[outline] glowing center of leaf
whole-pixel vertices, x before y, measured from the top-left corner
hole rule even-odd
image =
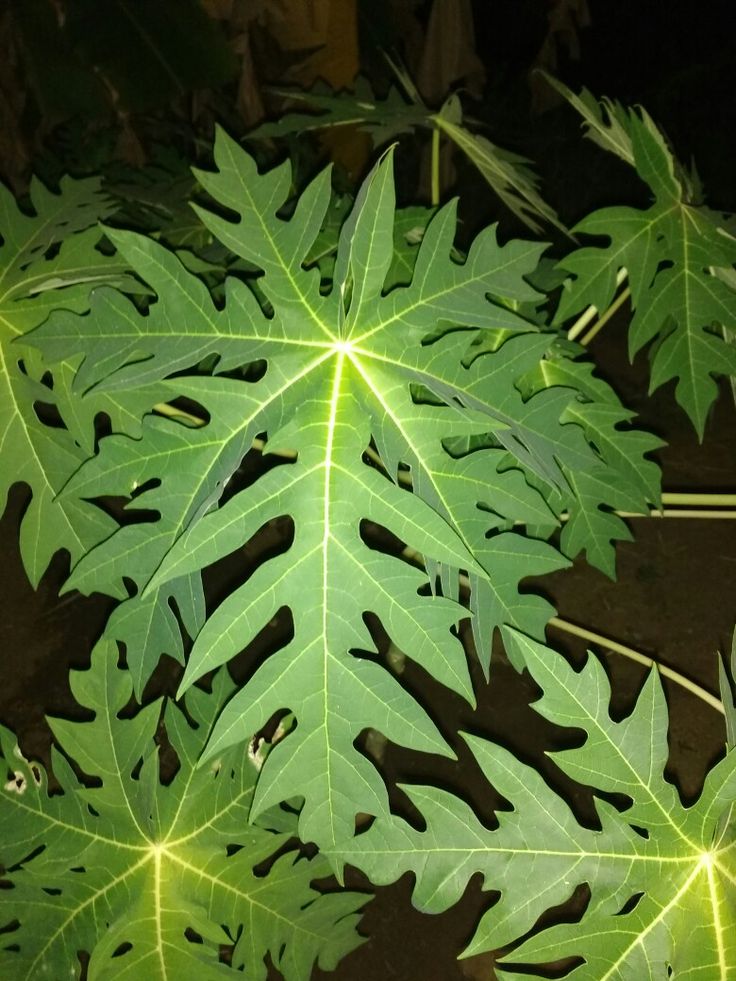
[[[350,355],[354,350],[352,342],[348,340],[342,340],[334,342],[333,349],[336,354],[341,353],[341,354]]]

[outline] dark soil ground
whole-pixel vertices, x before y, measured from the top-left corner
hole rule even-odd
[[[717,650],[728,651],[736,613],[736,521],[640,518],[631,522],[636,541],[619,546],[617,583],[579,562],[568,570],[528,585],[551,596],[562,617],[630,645],[717,691]],[[0,639],[4,683],[0,692],[0,720],[18,732],[25,754],[44,759],[48,754],[49,736],[43,714],[76,714],[67,679],[69,667],[84,667],[111,604],[99,597],[56,598],[66,568],[59,556],[35,593],[27,583],[17,554],[17,523],[28,496],[18,487],[0,524]],[[460,905],[440,916],[423,916],[410,906],[411,884],[407,877],[393,886],[379,890],[366,909],[363,929],[370,939],[331,973],[313,972],[319,981],[452,981],[493,978],[491,955],[457,962],[457,957],[469,940],[480,911],[490,905],[479,878],[472,880]],[[701,447],[669,388],[647,398],[645,361],[629,366],[625,354],[625,320],[611,322],[593,345],[596,359],[628,405],[641,413],[644,423],[670,443],[660,454],[666,491],[735,491],[736,418],[730,393],[725,387]],[[534,692],[499,656],[492,670],[491,683],[481,691],[477,711],[427,685],[426,698],[447,729],[462,728],[497,736],[533,756],[549,733],[525,705]],[[722,717],[676,685],[666,684],[671,713],[671,779],[676,779],[686,800],[696,795],[705,771],[724,746]],[[388,776],[417,781],[432,779],[459,787],[481,815],[490,815],[493,794],[467,758],[432,769],[389,746],[385,760]],[[641,685],[645,669],[602,648],[615,687],[614,712],[624,713]],[[584,656],[584,644],[558,630],[549,630],[549,643],[576,659]],[[573,801],[585,813],[586,800]]]

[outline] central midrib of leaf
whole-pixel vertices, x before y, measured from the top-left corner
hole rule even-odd
[[[351,360],[364,382],[367,388],[377,403],[391,420],[398,431],[402,434],[407,446],[412,448],[413,453],[432,485],[438,499],[442,504],[446,514],[452,514],[453,507],[452,502],[448,501],[441,486],[436,480],[436,476],[431,466],[423,460],[422,456],[418,449],[412,445],[412,440],[400,418],[393,412],[392,408],[384,398],[379,385],[372,379],[369,372],[361,362],[361,358],[367,359],[371,357],[370,353],[357,347],[357,341],[350,356]],[[459,527],[455,524],[454,529],[465,546],[472,552],[473,547]],[[378,358],[376,360],[391,364],[391,360]]]
[[[158,958],[161,977],[166,978],[167,974],[164,953],[161,898],[162,886],[162,878],[161,871],[163,852],[162,848],[154,846],[151,851],[154,867],[153,885],[154,897],[154,913],[156,940],[156,951]]]
[[[333,451],[338,409],[343,378],[343,371],[346,354],[350,349],[350,342],[337,342],[335,348],[336,355],[333,380],[329,406],[324,473],[322,562],[323,572],[322,588],[323,602],[322,614],[323,674],[323,699],[325,724],[324,729],[327,748],[327,759],[331,761],[329,728],[327,724],[331,709],[329,702],[330,687],[328,678],[330,663],[330,646],[328,640],[328,617],[330,608],[329,595],[329,544],[332,537],[330,515],[332,500]],[[332,769],[328,762],[327,775],[329,802],[333,801]],[[335,809],[330,805],[330,833],[333,840],[337,837],[334,821]]]
[[[705,868],[707,874],[708,892],[713,918],[714,927],[721,977],[726,979],[728,971],[727,957],[723,939],[724,929],[721,917],[718,890],[714,875],[714,864],[718,869],[720,873],[728,877],[728,872],[720,864],[713,861],[712,856],[709,854],[700,861]],[[732,884],[734,877],[730,877]]]

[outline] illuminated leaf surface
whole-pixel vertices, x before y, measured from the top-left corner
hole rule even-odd
[[[162,653],[184,656],[175,610],[194,643],[181,690],[243,650],[287,607],[294,634],[254,665],[243,689],[228,703],[213,732],[205,758],[248,738],[282,708],[295,712],[297,726],[267,760],[258,784],[253,814],[294,795],[305,799],[299,826],[302,838],[329,845],[353,835],[357,813],[388,814],[384,780],[354,743],[368,727],[411,749],[449,753],[431,719],[387,667],[370,624],[375,617],[393,645],[471,703],[474,697],[456,624],[469,613],[459,602],[460,572],[471,577],[470,616],[481,662],[487,669],[494,628],[508,624],[540,638],[552,609],[543,599],[518,589],[521,578],[566,564],[548,543],[524,534],[524,526],[555,528],[558,513],[549,502],[571,492],[567,474],[606,465],[614,450],[586,439],[586,427],[616,444],[615,427],[625,416],[581,406],[575,388],[543,386],[526,398],[516,382],[544,361],[552,340],[512,307],[534,304],[540,296],[526,281],[536,268],[541,246],[515,241],[499,247],[494,227],[481,232],[462,259],[455,250],[455,205],[441,208],[421,233],[413,257],[395,248],[397,234],[406,245],[407,221],[397,227],[390,156],[376,165],[339,230],[329,283],[320,269],[331,198],[329,173],[320,174],[293,204],[288,165],[260,175],[250,157],[221,133],[215,149],[217,172],[197,174],[204,188],[229,216],[197,209],[206,227],[231,252],[261,273],[256,281],[228,278],[221,303],[215,303],[205,285],[162,245],[129,232],[109,232],[118,251],[157,296],[144,312],[113,289],[96,289],[88,316],[57,313],[31,335],[49,361],[73,356],[78,367],[73,387],[86,398],[125,398],[163,387],[169,404],[184,396],[204,422],[196,427],[156,415],[145,417],[139,436],[113,434],[66,485],[63,497],[81,501],[123,496],[132,519],[76,563],[66,588],[104,591],[122,600],[107,635],[126,644],[137,692],[141,690]],[[291,521],[294,539],[247,571],[203,623],[200,572],[252,543],[262,528]],[[258,470],[239,487],[239,470],[258,439]],[[471,346],[480,334],[498,343],[480,352]],[[643,498],[651,482],[647,471],[635,492]],[[632,446],[642,468],[647,440]],[[628,454],[622,445],[614,469]]]
[[[211,695],[194,688],[185,702],[192,724],[175,705],[167,704],[162,719],[179,767],[161,783],[156,739],[161,705],[158,701],[123,719],[119,715],[129,702],[132,686],[128,672],[117,667],[114,644],[100,642],[88,671],[72,672],[72,685],[77,701],[95,714],[91,722],[49,721],[60,746],[92,782],[82,786],[64,756],[54,750],[52,770],[64,793],[49,796],[46,776],[38,764],[25,761],[8,731],[0,731],[8,777],[0,803],[1,859],[12,887],[2,891],[3,942],[0,951],[3,976],[19,980],[80,976],[79,950],[91,954],[88,978],[145,981],[180,978],[219,978],[232,973],[220,956],[220,946],[231,948],[231,968],[244,970],[245,977],[266,980],[266,953],[288,981],[308,981],[315,962],[328,970],[361,941],[355,931],[358,910],[365,900],[352,892],[321,896],[309,883],[328,872],[323,860],[308,861],[288,846],[297,824],[294,815],[281,810],[265,817],[261,827],[247,825],[257,770],[244,750],[225,752],[205,769],[196,769],[197,759],[217,713],[232,686],[220,672]]]
[[[30,197],[34,212],[22,213],[9,191],[0,185],[0,437],[0,507],[4,507],[8,491],[15,482],[26,482],[33,494],[20,529],[21,556],[32,584],[37,584],[56,549],[67,548],[74,560],[113,529],[115,524],[100,512],[89,511],[74,500],[59,503],[55,498],[67,478],[87,456],[66,431],[53,429],[42,421],[33,405],[54,405],[55,393],[42,381],[44,369],[37,355],[12,342],[45,320],[52,309],[87,310],[89,289],[96,283],[122,280],[120,263],[96,250],[101,234],[95,223],[110,211],[96,177],[79,181],[63,180],[58,194],[51,193],[38,181],[32,183]]]
[[[483,872],[486,889],[501,891],[500,900],[485,914],[464,956],[501,948],[526,934],[545,911],[568,901],[577,887],[588,886],[591,896],[578,921],[544,928],[507,954],[497,967],[503,977],[522,978],[513,965],[544,968],[566,958],[578,958],[578,965],[567,977],[596,981],[673,977],[727,981],[736,969],[736,837],[732,814],[736,793],[736,757],[732,749],[708,774],[700,798],[688,808],[682,805],[676,788],[664,778],[667,756],[667,710],[657,673],[651,672],[630,716],[617,723],[609,715],[610,686],[602,665],[591,655],[579,674],[551,650],[508,628],[504,633],[509,651],[524,662],[544,693],[534,707],[554,723],[584,731],[585,739],[581,747],[552,754],[566,774],[599,792],[624,795],[634,802],[620,813],[600,797],[595,799],[602,830],[581,827],[567,804],[550,790],[538,773],[500,747],[475,736],[466,738],[487,778],[514,809],[497,813],[498,829],[487,830],[467,805],[445,792],[432,787],[404,787],[426,822],[426,830],[418,831],[398,819],[379,820],[349,848],[333,852],[336,865],[346,861],[363,869],[377,885],[389,882],[409,868],[416,874],[415,902],[419,907],[436,913],[458,900],[473,872]]]

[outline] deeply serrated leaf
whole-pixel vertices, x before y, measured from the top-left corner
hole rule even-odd
[[[353,92],[344,91],[336,93],[320,81],[310,90],[272,88],[273,93],[289,101],[304,104],[310,112],[286,112],[276,121],[264,123],[248,134],[249,139],[271,138],[302,133],[311,130],[344,126],[355,126],[370,133],[374,146],[379,146],[399,135],[412,131],[416,126],[427,125],[427,108],[420,104],[407,102],[395,87],[390,87],[384,99],[377,99],[368,80],[361,76],[356,79]]]
[[[320,896],[309,883],[327,870],[322,860],[309,862],[287,847],[296,820],[283,811],[261,827],[246,826],[257,771],[245,753],[225,753],[207,769],[196,769],[198,755],[230,686],[223,674],[217,678],[211,696],[195,688],[187,698],[187,709],[196,729],[175,706],[168,705],[162,718],[180,766],[172,779],[160,783],[156,734],[161,704],[153,702],[131,718],[118,717],[132,693],[129,675],[117,667],[114,645],[103,641],[93,653],[91,669],[72,673],[72,685],[78,702],[95,713],[90,722],[50,721],[62,749],[98,784],[82,785],[60,752],[53,753],[54,774],[65,793],[50,797],[42,768],[23,759],[9,732],[0,731],[5,762],[12,774],[0,799],[1,859],[13,888],[2,890],[4,941],[0,956],[4,976],[21,979],[81,977],[78,951],[91,954],[87,976],[91,981],[116,978],[146,981],[191,977],[220,978],[231,973],[220,957],[221,944],[232,947],[231,966],[249,978],[266,980],[266,952],[288,980],[308,981],[315,961],[328,970],[361,940],[355,932],[356,912],[364,898],[348,893]],[[258,867],[282,851],[264,878]],[[190,930],[201,942],[188,940]]]
[[[651,355],[651,390],[672,379],[677,379],[676,396],[702,438],[709,408],[718,393],[714,375],[736,373],[736,349],[727,342],[733,331],[736,294],[714,269],[731,266],[736,260],[736,240],[724,232],[722,217],[690,201],[690,188],[660,133],[646,114],[631,111],[626,119],[637,171],[654,193],[655,202],[647,211],[626,207],[605,208],[585,218],[573,231],[608,238],[608,247],[584,247],[563,260],[562,266],[574,275],[561,299],[558,317],[562,321],[591,304],[603,312],[614,298],[619,270],[627,269],[634,312],[630,327],[629,346],[631,356],[654,339]]]
[[[628,164],[634,166],[634,152],[628,126],[628,118],[626,110],[619,102],[604,97],[600,101],[584,87],[578,95],[572,92],[563,82],[543,71],[538,70],[548,83],[559,92],[582,117],[586,136],[602,148],[613,153]]]
[[[567,233],[553,209],[542,199],[537,188],[538,180],[527,159],[495,145],[484,137],[475,134],[462,124],[461,102],[456,95],[450,95],[438,113],[433,113],[419,101],[406,102],[395,88],[390,88],[384,99],[377,99],[367,81],[360,77],[356,82],[355,92],[334,93],[320,83],[307,93],[296,90],[274,90],[278,94],[305,104],[318,111],[302,113],[287,112],[278,120],[263,124],[249,134],[249,138],[279,137],[312,130],[350,125],[369,132],[375,147],[382,146],[395,137],[420,128],[438,128],[468,157],[503,203],[532,230],[539,231],[541,227],[538,220],[548,221]]]
[[[667,755],[667,713],[659,677],[652,671],[630,716],[617,723],[609,715],[610,687],[603,666],[591,655],[579,674],[550,650],[512,630],[504,630],[507,650],[525,664],[544,693],[535,706],[550,721],[585,732],[582,746],[553,754],[565,773],[598,791],[630,797],[634,804],[620,814],[602,799],[595,799],[602,829],[596,832],[580,826],[566,803],[549,789],[537,773],[508,752],[478,737],[466,737],[488,780],[515,808],[498,812],[498,829],[488,830],[464,803],[435,788],[404,787],[424,818],[427,830],[417,831],[397,819],[377,821],[355,846],[333,852],[334,863],[352,862],[378,883],[391,881],[408,868],[416,873],[415,903],[436,912],[457,901],[472,873],[483,872],[487,889],[500,890],[501,898],[484,916],[464,956],[505,947],[531,929],[542,913],[570,900],[576,887],[587,885],[591,897],[579,921],[541,928],[495,966],[504,977],[519,978],[539,973],[567,958],[581,959],[567,976],[593,981],[675,977],[727,981],[736,969],[736,839],[733,823],[726,820],[736,799],[736,756],[732,751],[710,771],[698,801],[684,808],[675,789],[664,777]]]
[[[89,288],[97,282],[123,280],[121,263],[95,249],[102,233],[93,225],[108,212],[107,199],[100,193],[100,180],[93,178],[79,181],[63,180],[58,195],[50,192],[36,180],[31,187],[32,214],[21,213],[8,190],[0,186],[0,407],[0,503],[3,507],[9,488],[19,480],[28,484],[33,495],[20,528],[21,555],[30,581],[36,586],[55,551],[66,548],[74,561],[115,526],[104,514],[84,508],[78,501],[57,502],[56,494],[87,455],[67,432],[44,425],[35,409],[36,404],[54,404],[56,400],[52,387],[41,383],[45,369],[37,356],[12,342],[45,320],[51,310],[61,307],[81,313],[87,309]]]
[[[560,541],[563,552],[572,558],[584,550],[589,562],[611,576],[615,575],[615,542],[632,539],[628,527],[615,511],[647,514],[651,506],[661,507],[659,467],[647,456],[662,445],[662,441],[650,434],[633,428],[630,423],[635,414],[621,407],[612,389],[600,379],[593,377],[590,363],[570,360],[578,353],[573,345],[572,350],[554,349],[518,382],[525,397],[553,385],[572,386],[579,394],[577,399],[569,401],[561,416],[561,421],[574,423],[580,428],[595,451],[597,459],[585,466],[565,468],[566,484],[559,485],[555,496],[545,495],[549,506],[559,518],[566,518]]]
[[[565,474],[603,465],[581,422],[563,419],[577,397],[571,388],[542,389],[525,400],[515,382],[538,366],[552,342],[511,308],[539,299],[526,280],[535,268],[541,247],[520,241],[498,247],[494,227],[479,234],[463,261],[455,253],[455,205],[443,207],[430,221],[394,289],[394,201],[390,157],[371,172],[338,236],[332,285],[314,264],[315,246],[321,254],[330,199],[329,175],[323,172],[292,205],[288,165],[259,176],[253,161],[221,133],[214,152],[218,171],[198,175],[206,190],[229,214],[199,211],[208,229],[243,262],[262,271],[256,282],[228,279],[221,304],[215,304],[204,285],[161,245],[130,233],[110,233],[121,254],[150,286],[157,297],[143,313],[113,289],[96,290],[88,317],[57,314],[32,335],[48,359],[76,358],[75,389],[89,397],[120,396],[164,385],[169,404],[181,395],[201,407],[202,424],[194,428],[153,417],[144,421],[138,440],[119,435],[102,440],[99,455],[77,473],[64,492],[71,498],[130,497],[129,513],[144,508],[145,519],[128,523],[77,563],[67,586],[127,598],[131,580],[137,589],[111,621],[109,636],[127,643],[138,691],[163,651],[180,657],[170,605],[173,600],[194,643],[184,686],[245,648],[284,606],[290,611],[295,636],[257,665],[220,720],[207,753],[248,737],[280,709],[291,708],[298,724],[263,769],[253,812],[287,796],[305,797],[300,827],[304,837],[330,843],[352,834],[357,812],[386,813],[387,793],[375,769],[353,744],[365,728],[375,728],[401,744],[436,752],[447,752],[428,716],[383,665],[368,623],[376,616],[394,645],[450,688],[472,700],[466,662],[455,628],[468,611],[458,603],[460,572],[471,577],[470,612],[479,655],[487,669],[494,629],[506,623],[540,638],[552,608],[540,598],[519,590],[520,579],[565,564],[553,547],[524,535],[513,525],[554,528],[557,519],[547,500],[569,488]],[[202,570],[253,541],[261,528],[284,518],[293,521],[294,537],[279,554],[265,556],[201,626],[200,604],[182,603],[182,583],[193,597]],[[265,438],[257,471],[242,490],[228,489],[255,440]],[[498,340],[481,354],[470,345],[480,331]],[[407,548],[406,560],[392,554],[385,532]],[[204,360],[226,376],[201,373]]]
[[[462,117],[460,103],[457,95],[451,95],[440,112],[432,117],[436,126],[462,150],[501,200],[521,221],[535,232],[541,232],[540,218],[554,225],[562,231],[569,234],[565,226],[559,220],[555,212],[542,198],[538,190],[539,181],[527,159],[495,145],[484,137],[473,133],[461,124]]]

